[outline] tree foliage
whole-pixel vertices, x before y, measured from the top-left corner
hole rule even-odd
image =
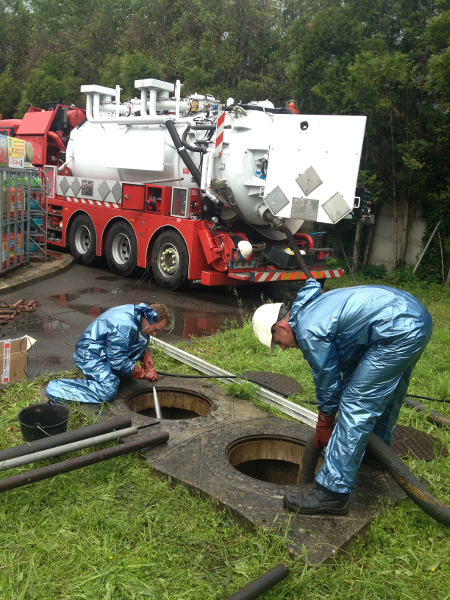
[[[294,98],[301,113],[362,114],[367,115],[367,131],[361,167],[368,181],[376,182],[378,201],[393,205],[398,263],[403,265],[410,223],[420,209],[429,218],[429,230],[441,212],[448,214],[450,206],[449,134],[450,84],[450,0],[57,0],[0,0],[0,112],[5,117],[22,116],[28,102],[42,108],[49,99],[84,106],[79,85],[97,83],[113,87],[120,84],[123,98],[135,96],[134,80],[147,77],[183,81],[183,93],[212,93],[223,101],[229,96],[244,102],[269,98],[279,107]],[[424,269],[434,273],[433,252],[423,261]],[[450,225],[442,218],[442,237],[448,239]],[[450,264],[450,250],[442,243],[446,269]],[[368,257],[367,249],[362,246],[358,261]]]

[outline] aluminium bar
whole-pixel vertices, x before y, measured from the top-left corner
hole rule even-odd
[[[2,462],[13,458],[59,446],[82,440],[106,433],[131,427],[132,424],[130,416],[122,416],[100,422],[95,424],[72,430],[28,443],[8,448],[0,451],[0,461]]]
[[[131,427],[129,428],[115,431],[94,437],[78,441],[68,444],[51,448],[34,453],[25,455],[15,458],[0,462],[0,471],[4,471],[10,469],[20,466],[59,456],[94,446],[99,445],[138,433],[137,427]]]
[[[154,343],[168,355],[200,372],[211,376],[215,376],[219,379],[225,379],[231,383],[238,382],[244,383],[245,379],[239,380],[231,373],[222,369],[168,343],[156,338],[152,338],[152,343]],[[261,386],[258,394],[261,400],[270,405],[277,407],[281,412],[294,418],[314,428],[317,422],[317,414],[312,411],[300,406],[269,390]]]
[[[135,440],[77,457],[5,478],[0,480],[0,493],[61,474],[65,473],[132,452],[136,451],[166,442],[169,438],[169,432],[162,432],[152,435],[141,437]]]

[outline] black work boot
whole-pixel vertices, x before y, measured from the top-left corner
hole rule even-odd
[[[347,515],[349,507],[348,498],[344,500],[339,499],[335,499],[334,494],[329,494],[322,490],[315,487],[312,489],[300,492],[286,494],[283,499],[283,503],[286,508],[293,512],[301,514],[320,514]]]

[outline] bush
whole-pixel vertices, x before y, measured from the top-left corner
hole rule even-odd
[[[372,279],[376,280],[380,280],[385,279],[388,273],[385,265],[367,264],[369,265],[362,266],[357,272],[363,276]]]

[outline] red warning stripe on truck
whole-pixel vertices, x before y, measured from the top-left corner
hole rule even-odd
[[[301,271],[285,271],[275,270],[271,271],[265,270],[266,271],[235,272],[221,273],[214,271],[202,271],[201,279],[196,282],[205,285],[223,285],[241,283],[266,283],[278,281],[285,281],[306,280],[307,276]],[[342,269],[312,270],[312,274],[315,279],[340,278],[344,273]]]
[[[267,282],[282,281],[303,280],[308,278],[302,271],[297,272],[287,271],[266,271],[264,272],[254,272],[254,276],[249,272],[245,273],[229,272],[228,275],[233,278],[247,280],[251,278],[253,282]],[[343,269],[336,269],[334,270],[313,270],[312,274],[315,279],[338,278],[343,276]]]

